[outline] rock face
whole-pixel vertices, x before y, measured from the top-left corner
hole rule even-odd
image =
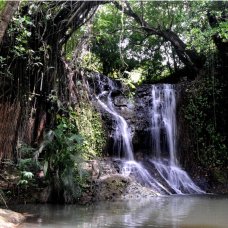
[[[147,154],[149,153],[151,144],[150,139],[150,129],[151,121],[150,117],[151,97],[151,85],[144,85],[137,88],[135,96],[135,117],[132,124],[136,125],[135,126],[135,133],[133,139],[133,143],[135,150],[136,153]]]
[[[114,138],[119,133],[116,131],[123,133],[122,138],[124,140],[124,134],[129,136],[129,132],[125,131],[120,127],[115,127],[120,125],[116,116],[120,116],[124,118],[128,124],[128,129],[129,127],[133,146],[134,159],[137,161],[142,161],[143,164],[156,153],[153,145],[155,140],[152,141],[151,137],[152,127],[152,117],[158,116],[156,122],[161,121],[166,127],[160,128],[159,132],[155,136],[160,135],[156,139],[160,139],[160,144],[164,144],[160,151],[168,149],[168,139],[170,139],[171,133],[169,134],[168,129],[175,129],[171,123],[175,123],[176,128],[176,118],[170,120],[166,117],[164,121],[160,115],[166,115],[166,112],[170,112],[176,114],[176,108],[179,109],[178,104],[179,106],[178,97],[174,93],[180,94],[178,90],[181,90],[181,86],[176,85],[172,93],[169,91],[170,86],[165,86],[162,84],[156,84],[156,91],[164,91],[159,94],[155,92],[155,86],[149,85],[144,85],[140,86],[136,89],[134,97],[130,97],[125,88],[118,82],[112,81],[104,76],[99,76],[95,78],[95,83],[90,87],[94,88],[95,94],[93,97],[98,97],[94,101],[101,113],[108,133],[108,144],[107,151],[114,151],[108,154],[112,156],[115,155],[121,158],[121,153],[115,153],[114,146]],[[184,155],[178,156],[178,151],[176,151],[176,146],[171,148],[175,153],[175,157],[182,162],[186,158],[182,156]],[[175,107],[173,111],[164,107],[168,103],[173,104],[172,100],[175,100]],[[100,184],[102,190],[104,185],[109,189],[109,178],[103,180],[105,184],[101,181]],[[174,142],[176,140],[178,146],[178,139],[174,133],[172,132],[175,138],[175,140],[171,137],[170,141]],[[178,112],[177,121],[181,120],[180,112]],[[126,192],[128,184],[120,191]],[[117,136],[115,142],[121,142]],[[155,174],[154,170],[150,171],[154,176]],[[183,132],[179,128],[176,132]],[[165,121],[169,121],[169,123],[165,125]],[[98,102],[101,97],[102,102]],[[109,106],[109,110],[105,105]],[[115,120],[117,124],[115,126]],[[172,190],[168,191],[172,193]],[[114,193],[117,195],[120,193]],[[177,108],[176,105],[176,100],[177,102]],[[153,128],[155,129],[157,125]],[[177,126],[179,126],[178,122]]]
[[[15,227],[21,223],[25,220],[25,216],[24,216],[21,214],[16,212],[10,211],[12,210],[0,209],[0,227],[3,228],[10,228]]]
[[[151,85],[144,85],[137,88],[134,98],[128,98],[127,95],[121,94],[114,97],[113,102],[117,111],[120,115],[124,117],[129,126],[131,130],[132,141],[135,154],[144,154],[144,155],[148,153],[148,147],[150,144],[150,115],[151,93]]]

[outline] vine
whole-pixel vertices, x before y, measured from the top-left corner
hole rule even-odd
[[[227,147],[225,143],[226,139],[225,134],[223,135],[220,128],[223,116],[222,117],[221,113],[222,93],[223,89],[218,79],[213,76],[205,77],[195,82],[187,89],[187,104],[184,110],[185,115],[184,116],[190,127],[193,144],[194,152],[197,158],[202,165],[210,170],[222,170],[226,165],[228,153],[227,152]],[[225,173],[221,173],[220,177]],[[216,123],[221,122],[218,124]]]

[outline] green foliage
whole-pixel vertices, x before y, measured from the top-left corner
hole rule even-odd
[[[84,159],[89,160],[87,159],[92,159],[97,156],[101,154],[104,147],[106,141],[105,134],[102,124],[102,122],[100,114],[96,111],[92,105],[93,104],[81,102],[76,108],[77,111],[76,114],[77,125],[80,133],[84,139],[81,148],[83,155]]]
[[[227,7],[225,1],[213,2],[206,1],[196,2],[192,1],[190,5],[191,9],[186,20],[188,21],[186,29],[186,39],[188,40],[187,44],[189,49],[194,48],[202,55],[203,54],[208,58],[217,51],[215,46],[212,39],[214,35],[218,36],[223,39],[223,41],[227,40],[227,21],[223,21],[222,14],[227,14]],[[216,16],[217,23],[215,24],[213,28],[209,25],[208,18],[208,12],[212,15]]]
[[[32,172],[26,171],[21,171],[21,176],[19,182],[18,180],[18,185],[22,187],[28,187],[32,183],[34,175]]]
[[[118,44],[120,39],[121,20],[121,16],[119,12],[115,8],[110,5],[106,5],[105,9],[101,9],[99,15],[97,15],[93,24],[93,31],[94,35],[92,41],[92,52],[99,58],[102,63],[103,73],[106,75],[114,73],[114,71],[119,71],[124,64],[121,60],[120,55]]]
[[[101,154],[105,142],[104,131],[102,127],[101,116],[94,109],[88,101],[84,102],[81,101],[74,109],[70,108],[67,115],[57,115],[57,126],[54,130],[50,131],[44,141],[45,158],[44,167],[44,172],[49,180],[54,179],[64,191],[65,201],[70,201],[71,198],[75,199],[80,195],[85,182],[87,181],[88,174],[82,170],[82,165],[83,161],[93,158]]]
[[[30,48],[29,40],[32,35],[30,30],[33,25],[30,15],[26,15],[22,16],[19,11],[17,12],[12,19],[7,30],[7,38],[10,42],[10,45],[8,46],[7,55],[1,56],[0,54],[0,73],[2,76],[3,74],[6,79],[13,79],[13,75],[11,67],[16,59],[20,59],[24,62],[27,58],[29,63],[27,66],[27,69],[32,67],[33,66],[33,62],[38,62],[36,53]]]
[[[71,59],[72,61],[73,55],[74,53],[78,46],[79,46],[80,42],[83,38],[86,32],[86,27],[81,27],[81,28],[74,32],[69,39],[66,44],[64,50],[65,48],[65,51],[66,59],[70,61]]]
[[[30,146],[25,143],[21,142],[19,142],[17,148],[18,158],[18,162],[17,166],[19,170],[23,172],[26,171],[36,171],[36,169],[38,169],[40,165],[38,162],[33,159],[35,151],[36,151],[35,148],[34,148]]]
[[[81,152],[80,147],[82,143],[82,137],[78,133],[75,117],[75,113],[71,111],[68,116],[64,116],[57,115],[57,126],[55,130],[50,130],[45,138],[44,145],[45,143],[45,151],[46,149],[45,159],[48,164],[49,169],[53,169],[54,170],[60,168],[62,172],[66,167],[74,167],[77,163],[81,161]],[[49,171],[51,170],[46,170]]]
[[[44,172],[50,181],[55,181],[54,186],[57,182],[60,189],[63,189],[65,197],[71,199],[76,199],[81,193],[81,189],[83,184],[86,180],[85,176],[81,174],[81,164],[84,160],[84,159],[89,157],[87,149],[92,146],[86,143],[87,138],[83,139],[78,128],[77,119],[78,116],[74,110],[70,109],[66,115],[57,115],[57,126],[53,131],[49,131],[48,135],[45,139],[44,144],[45,155]],[[84,123],[80,123],[80,127],[81,125]]]
[[[221,135],[221,134],[217,126],[217,122],[220,115],[219,105],[222,101],[222,89],[221,85],[218,80],[212,77],[208,77],[197,82],[188,90],[188,98],[187,105],[184,110],[185,118],[188,122],[193,133],[193,142],[195,150],[197,157],[201,163],[205,166],[210,168],[219,167],[225,167],[227,159],[227,148],[225,144],[225,136]]]
[[[2,10],[3,10],[6,3],[6,1],[4,0],[0,0],[0,14]]]
[[[27,15],[23,16],[22,17],[19,13],[13,17],[13,20],[7,32],[8,32],[9,36],[15,38],[15,42],[11,49],[11,52],[16,56],[14,57],[19,57],[24,55],[29,52],[28,46],[28,42],[30,35],[31,37],[31,33],[28,29],[29,26],[33,26],[30,16]]]
[[[36,173],[40,168],[41,164],[32,157],[34,157],[35,149],[28,145],[22,142],[18,143],[17,152],[19,156],[18,160],[17,167],[20,172],[20,178],[17,184],[18,184],[18,186],[22,188],[26,188],[35,184],[34,173]]]
[[[152,61],[156,61],[159,57],[161,61],[161,56],[158,55],[158,52],[160,44],[160,39],[156,39],[152,36],[148,37],[138,29],[135,29],[135,25],[133,20],[131,18],[127,18],[123,13],[119,11],[112,5],[104,5],[99,11],[96,15],[94,21],[92,31],[91,46],[91,52],[98,58],[98,62],[102,62],[102,70],[104,74],[116,78],[120,78],[125,77],[125,72],[130,72],[136,70],[141,66],[141,69],[145,69],[143,73],[144,76],[148,74],[148,68],[151,64]],[[157,51],[153,51],[153,49],[157,49]]]
[[[215,31],[216,34],[217,32],[222,39],[224,43],[225,42],[228,40],[228,23],[227,21],[225,22],[220,22],[219,25]]]
[[[166,77],[175,71],[183,67],[175,49],[171,44],[159,36],[149,35],[142,30],[139,25],[132,18],[127,16],[111,4],[106,4],[99,8],[94,18],[92,28],[89,34],[90,38],[87,42],[89,46],[87,53],[81,60],[81,66],[97,71],[102,71],[106,75],[116,78],[126,78],[126,73],[133,72],[139,68],[143,70],[142,75],[142,81],[149,83]],[[200,56],[211,57],[209,56],[217,50],[213,44],[212,35],[217,34],[225,40],[227,37],[227,23],[220,21],[216,27],[212,29],[208,22],[207,12],[211,12],[220,18],[225,8],[225,2],[216,3],[205,1],[195,2],[171,1],[167,2],[157,1],[128,1],[135,13],[143,18],[151,27],[158,31],[164,31],[171,30],[185,42],[188,49],[194,50]],[[70,44],[78,43],[77,39],[85,37],[86,26],[72,38]]]

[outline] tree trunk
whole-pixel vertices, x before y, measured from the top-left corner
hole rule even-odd
[[[0,45],[2,41],[6,30],[8,26],[11,19],[12,19],[13,15],[16,11],[18,8],[20,1],[10,1],[5,3],[7,4],[4,7],[4,8],[0,14]]]
[[[228,43],[227,39],[225,42],[219,35],[220,34],[214,34],[212,38],[217,48],[222,61],[225,67],[227,68],[228,52]],[[219,20],[213,15],[209,12],[208,11],[208,15],[207,13],[209,23],[212,28],[215,28],[219,26]],[[228,18],[224,11],[224,15],[220,19],[221,22],[226,22],[228,19]]]
[[[177,34],[170,30],[164,30],[166,31],[161,31],[161,35],[165,40],[170,42],[174,48],[180,60],[188,67],[193,69],[194,71],[198,71],[202,66],[204,61],[203,60],[196,52],[195,50],[189,50],[187,49],[187,45],[181,40]]]

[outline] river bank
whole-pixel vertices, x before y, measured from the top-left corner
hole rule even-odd
[[[93,160],[84,164],[84,168],[87,172],[89,174],[87,180],[84,184],[81,194],[74,203],[79,204],[89,204],[101,201],[112,201],[130,199],[147,199],[152,197],[162,195],[154,189],[144,186],[133,177],[135,176],[125,176],[120,174],[120,167],[117,161],[107,157],[97,160]],[[17,183],[20,179],[19,171],[13,166],[5,166],[5,168],[1,170],[2,175],[0,177],[1,200],[1,204],[13,205],[17,204],[40,203],[48,203],[51,191],[50,186],[45,179],[34,178],[34,181],[27,186],[21,186]],[[207,193],[220,194],[228,194],[228,186],[220,184],[205,179],[207,184],[204,189]]]

